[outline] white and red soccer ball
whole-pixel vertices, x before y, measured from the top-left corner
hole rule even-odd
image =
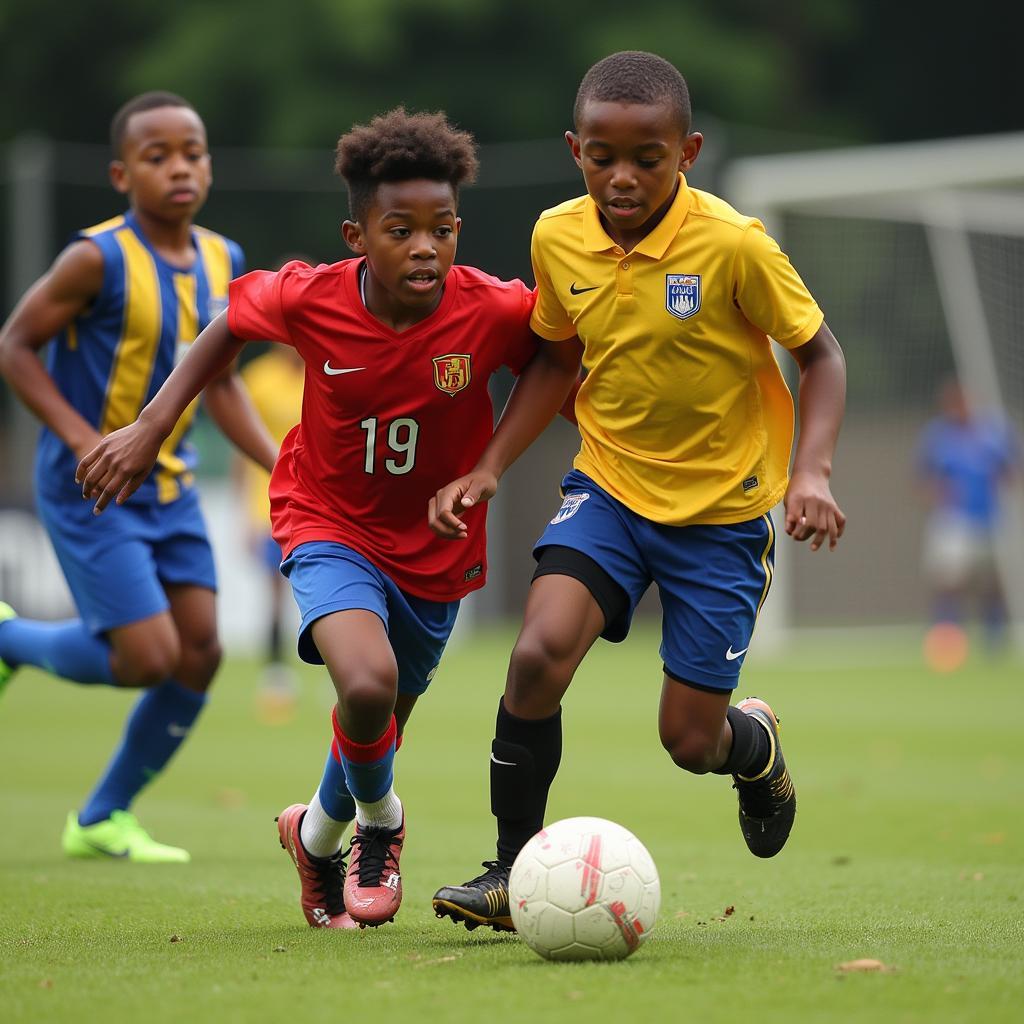
[[[648,939],[654,927],[660,903],[660,882],[655,864],[643,844],[626,828],[601,818],[577,817],[556,822],[535,835],[521,851],[512,868],[509,883],[510,915],[519,935],[536,953],[549,960],[613,960],[626,958]]]

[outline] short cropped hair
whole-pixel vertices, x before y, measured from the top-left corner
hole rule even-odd
[[[195,110],[192,104],[177,94],[165,91],[151,91],[137,95],[126,102],[116,113],[111,121],[110,132],[112,150],[115,160],[120,158],[128,121],[133,114],[165,107],[180,107]]]
[[[401,106],[374,118],[367,125],[357,125],[338,139],[336,150],[335,171],[347,184],[351,218],[363,223],[380,184],[421,178],[449,183],[457,198],[460,186],[475,181],[478,165],[475,140],[471,134],[453,127],[443,112],[409,113]]]
[[[574,124],[578,127],[583,108],[588,101],[627,103],[649,105],[666,102],[672,109],[684,134],[689,134],[692,118],[691,104],[687,83],[674,65],[657,55],[642,51],[622,51],[608,56],[591,67],[580,84],[573,110]]]

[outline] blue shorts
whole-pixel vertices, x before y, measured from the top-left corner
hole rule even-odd
[[[93,503],[81,499],[53,501],[39,495],[37,503],[39,517],[48,533],[79,612],[88,629],[96,635],[159,614],[169,607],[164,585],[194,585],[215,591],[217,586],[214,561],[196,491],[187,489],[177,500],[166,504],[112,504],[99,516],[93,515]]]
[[[607,624],[603,637],[616,643],[626,637],[635,607],[652,582],[657,584],[663,611],[661,655],[668,675],[703,688],[726,691],[735,689],[744,655],[750,643],[758,611],[767,595],[773,572],[774,528],[769,514],[742,523],[723,525],[668,526],[650,521],[627,508],[578,470],[572,470],[562,481],[563,504],[534,547],[535,558],[546,546],[557,545],[581,551],[595,561],[623,590],[628,604],[622,616]]]
[[[385,574],[359,553],[337,542],[316,541],[298,545],[281,566],[281,571],[289,580],[302,617],[298,638],[298,654],[303,661],[314,664],[324,663],[312,637],[311,628],[315,621],[334,612],[356,609],[373,611],[384,623],[398,666],[398,692],[418,696],[426,690],[438,666],[455,622],[460,601],[436,602],[406,594]]]

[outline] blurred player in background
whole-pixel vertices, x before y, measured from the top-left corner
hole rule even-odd
[[[220,660],[216,618],[214,564],[193,481],[195,451],[185,442],[196,406],[182,410],[161,446],[155,471],[113,515],[97,520],[73,479],[78,460],[106,434],[133,421],[198,334],[226,306],[229,280],[244,269],[238,244],[192,224],[211,187],[211,164],[203,121],[187,101],[167,92],[150,92],[130,100],[113,118],[111,182],[128,201],[129,212],[82,231],[19,303],[0,333],[0,368],[13,389],[43,424],[35,462],[36,502],[81,617],[60,623],[21,620],[7,604],[0,604],[0,689],[20,665],[31,665],[75,683],[147,688],[128,718],[121,745],[85,804],[67,819],[62,842],[66,854],[76,857],[112,856],[147,862],[188,861],[187,851],[155,842],[128,810],[139,791],[164,768],[195,723]],[[205,391],[206,408],[225,434],[246,453],[270,468],[277,453],[234,374],[226,366]],[[46,367],[37,353],[53,339]]]
[[[973,410],[960,384],[953,378],[944,383],[939,394],[940,413],[925,426],[918,449],[917,468],[930,508],[925,526],[922,567],[932,595],[931,611],[932,626],[925,640],[925,656],[934,669],[950,671],[963,663],[968,651],[966,625],[969,601],[976,601],[990,651],[1000,650],[1006,642],[1008,620],[1004,597],[996,569],[997,545],[1002,492],[1021,472],[1021,449],[1010,424],[996,414],[985,415]]]
[[[265,649],[266,662],[257,695],[257,707],[262,718],[269,723],[278,724],[289,720],[293,715],[298,694],[296,678],[284,650],[284,624],[287,613],[287,583],[280,571],[283,553],[271,533],[268,473],[248,458],[239,457],[235,464],[246,504],[250,549],[264,573],[269,597],[269,611]],[[260,417],[278,446],[299,421],[301,413],[305,366],[301,356],[293,346],[272,344],[267,351],[248,362],[241,370],[242,379]],[[311,263],[299,255],[280,261],[277,268],[296,259]]]
[[[409,114],[399,108],[347,133],[338,141],[336,169],[348,186],[351,215],[341,230],[356,258],[316,269],[294,262],[275,272],[253,272],[233,284],[227,314],[213,322],[136,423],[101,443],[79,466],[79,478],[100,509],[146,473],[171,424],[209,378],[230,363],[246,340],[274,340],[297,348],[307,367],[301,423],[285,439],[269,488],[275,537],[286,556],[283,566],[302,614],[298,652],[304,661],[326,664],[339,698],[332,716],[334,739],[322,779],[309,805],[290,805],[278,818],[279,838],[300,873],[302,909],[310,926],[333,928],[380,924],[394,917],[403,899],[399,861],[406,833],[406,814],[394,786],[394,755],[412,709],[437,670],[462,597],[483,585],[486,572],[485,505],[466,513],[464,544],[441,543],[427,524],[427,505],[442,484],[476,466],[486,446],[490,456],[475,479],[478,497],[489,497],[501,473],[541,431],[563,404],[579,370],[579,345],[574,339],[540,345],[528,327],[534,295],[521,281],[502,282],[472,268],[453,265],[461,222],[457,212],[460,186],[473,179],[477,164],[473,137],[452,128],[442,114]],[[495,432],[487,381],[503,365],[522,372]],[[347,869],[341,850],[344,832],[356,819]]]
[[[509,929],[508,872],[521,847],[543,826],[547,796],[561,758],[561,700],[584,656],[599,637],[621,642],[643,592],[657,583],[663,608],[661,742],[675,763],[686,771],[731,776],[738,794],[740,827],[749,850],[761,858],[777,854],[791,833],[796,795],[780,747],[776,716],[767,703],[754,697],[729,705],[771,579],[775,533],[769,510],[784,497],[786,531],[796,539],[835,547],[845,520],[830,491],[829,475],[845,401],[845,360],[817,305],[784,254],[755,219],[738,214],[721,199],[690,188],[683,176],[699,155],[703,136],[693,131],[687,83],[672,65],[651,53],[622,52],[600,61],[583,77],[574,108],[575,131],[565,135],[589,194],[542,213],[532,240],[538,300],[530,323],[541,337],[561,342],[579,336],[588,373],[575,402],[583,446],[562,486],[564,501],[535,547],[537,566],[499,709],[490,759],[491,800],[498,827],[497,856],[476,879],[437,892],[434,911],[468,925]],[[787,477],[793,434],[793,402],[772,353],[771,338],[788,350],[800,367],[801,430],[791,477]],[[434,524],[443,536],[457,537],[473,474],[439,493]],[[629,750],[610,744],[611,764],[629,765]],[[626,679],[623,700],[636,699]]]

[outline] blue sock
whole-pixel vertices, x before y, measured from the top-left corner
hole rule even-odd
[[[349,790],[340,756],[336,759],[332,743],[332,749],[328,755],[318,793],[321,806],[328,816],[337,822],[348,822],[355,818],[355,802]]]
[[[51,622],[14,618],[0,624],[0,658],[10,666],[31,665],[63,678],[83,684],[115,684],[110,663],[111,648],[105,640],[90,633],[81,619]]]
[[[340,726],[335,712],[332,719],[348,789],[354,799],[362,803],[373,803],[383,798],[393,786],[393,765],[396,747],[397,730],[394,715],[382,736],[368,745],[356,743],[346,736]]]
[[[127,810],[138,793],[149,781],[161,772],[189,732],[205,703],[206,695],[188,689],[173,680],[168,680],[142,694],[129,716],[121,745],[108,765],[104,774],[79,814],[79,823],[84,826],[106,819],[116,810]]]

